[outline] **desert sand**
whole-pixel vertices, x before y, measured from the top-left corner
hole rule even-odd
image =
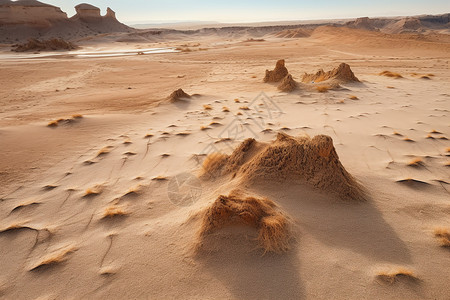
[[[449,245],[450,215],[450,38],[444,34],[392,34],[345,27],[321,26],[306,33],[292,32],[226,35],[199,32],[187,35],[176,31],[138,43],[134,35],[102,36],[76,41],[81,48],[70,52],[15,54],[5,45],[0,52],[0,267],[0,298],[10,299],[449,299],[450,258]],[[103,57],[75,55],[80,52],[119,52],[132,51],[132,55]],[[281,78],[271,73],[278,60],[285,60]],[[166,53],[140,54],[140,49],[172,49]]]

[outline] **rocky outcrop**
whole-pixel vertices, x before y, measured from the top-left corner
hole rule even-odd
[[[76,6],[75,5],[76,15],[71,18],[87,19],[92,19],[101,18],[100,10],[99,8],[89,4],[84,3]]]
[[[20,0],[16,1],[6,0],[0,0],[0,24],[6,24],[10,25],[15,24],[20,24],[40,26],[50,26],[53,22],[67,19],[67,15],[60,8],[33,0]]]
[[[50,40],[56,38],[68,40],[88,36],[105,33],[122,32],[131,32],[131,28],[121,23],[116,19],[115,12],[109,8],[104,16],[102,16],[99,8],[89,4],[83,3],[76,6],[76,14],[70,18],[60,8],[34,0],[19,0],[15,1],[7,0],[0,0],[0,43],[14,43],[27,41],[29,39],[39,39]]]

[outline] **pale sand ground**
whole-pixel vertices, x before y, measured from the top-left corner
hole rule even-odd
[[[221,299],[225,298],[356,299],[449,299],[450,258],[448,249],[440,247],[432,232],[437,227],[450,227],[450,171],[449,164],[450,130],[450,76],[449,72],[450,44],[443,42],[430,42],[342,29],[320,29],[311,38],[291,39],[266,38],[263,42],[241,42],[246,38],[199,37],[195,39],[133,46],[145,48],[199,43],[206,51],[97,59],[1,60],[0,165],[0,230],[0,297],[8,299],[49,298],[156,298]],[[273,185],[252,187],[251,192],[270,198],[293,218],[295,241],[288,253],[263,255],[255,249],[254,232],[226,234],[217,243],[219,250],[210,254],[195,255],[192,250],[200,223],[195,214],[233,187],[229,180],[202,181],[202,195],[194,205],[181,208],[170,203],[167,192],[168,182],[151,180],[158,176],[173,177],[183,172],[199,174],[200,168],[195,158],[232,123],[241,106],[249,104],[263,90],[285,113],[262,119],[273,132],[265,133],[243,113],[245,136],[268,142],[282,129],[292,135],[330,134],[343,164],[369,191],[370,199],[364,203],[345,202],[305,186]],[[336,67],[340,62],[348,62],[363,84],[345,85],[346,89],[324,93],[301,91],[288,94],[278,92],[275,85],[262,83],[265,70],[274,68],[275,60],[285,58],[289,70],[298,81],[304,73]],[[413,271],[418,281],[402,278],[390,285],[377,279],[377,272],[403,268]],[[188,93],[201,95],[184,104],[172,104],[161,100],[180,87]],[[117,201],[130,215],[103,221],[104,210]],[[74,115],[83,114],[83,118],[55,128],[46,127],[49,121]],[[63,256],[60,263],[32,270],[50,256]],[[404,79],[395,79],[376,75],[385,69],[403,74]],[[409,186],[395,181],[411,178],[428,183]],[[101,185],[98,196],[84,197],[86,189]],[[425,165],[416,169],[405,165],[417,156]],[[410,76],[414,73],[435,75],[429,81]],[[199,130],[214,121],[223,124],[204,131]],[[96,157],[103,147],[110,147],[107,154]],[[439,132],[432,140],[426,138],[433,129]],[[13,225],[28,227],[3,231]],[[255,117],[258,112],[253,108],[246,112]],[[211,104],[212,110],[204,111],[203,104]],[[243,136],[232,142],[237,146]],[[231,112],[221,112],[226,105]],[[137,193],[126,194],[136,187]],[[360,100],[348,99],[353,94]]]

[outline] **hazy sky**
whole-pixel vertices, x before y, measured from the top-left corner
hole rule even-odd
[[[323,0],[228,0],[224,1],[210,0],[187,1],[183,0],[85,0],[89,3],[99,7],[104,15],[107,7],[111,7],[116,13],[119,20],[128,23],[133,23],[144,21],[148,23],[153,21],[157,22],[179,20],[188,20],[231,22],[241,22],[264,21],[325,19],[330,18],[350,18],[364,16],[399,16],[423,14],[437,14],[450,12],[450,0],[349,0],[345,1]],[[75,12],[73,7],[82,2],[69,0],[40,0],[46,3],[61,7],[71,17]]]

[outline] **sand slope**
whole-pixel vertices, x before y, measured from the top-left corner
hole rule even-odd
[[[7,299],[52,298],[73,298],[300,299],[447,299],[449,295],[450,259],[448,250],[435,235],[435,228],[450,228],[449,109],[449,44],[444,41],[428,41],[361,30],[324,27],[306,38],[269,38],[260,42],[243,42],[242,36],[219,45],[217,36],[178,37],[174,40],[132,47],[162,46],[187,47],[193,51],[186,52],[99,59],[50,58],[27,60],[13,59],[3,60],[0,83],[9,89],[1,91],[0,143],[3,153],[0,159],[0,296]],[[202,161],[214,151],[228,156],[248,138],[255,138],[260,159],[271,148],[266,146],[286,135],[297,137],[327,135],[333,139],[334,152],[345,171],[365,189],[366,201],[345,201],[330,190],[304,182],[264,178],[257,183],[243,181],[241,175],[258,174],[268,160],[257,161],[258,170],[243,167],[234,178],[232,173],[212,178],[203,178]],[[246,196],[255,198],[276,209],[262,209],[262,217],[285,216],[289,229],[289,250],[279,253],[265,252],[258,242],[262,221],[229,224],[211,231],[206,240],[199,240],[205,213],[219,199],[235,194],[237,188]],[[322,93],[304,88],[287,94],[278,90],[278,83],[265,83],[262,79],[280,58],[284,58],[290,74],[299,83],[303,74],[336,68],[342,61],[348,64],[361,83],[342,83],[341,88]],[[192,97],[171,103],[167,97],[180,88]],[[400,79],[377,75],[386,70],[402,74]],[[392,53],[391,45],[404,45]],[[198,252],[198,244],[203,241],[205,246]],[[307,163],[324,158],[319,155]],[[250,210],[234,209],[239,214]],[[112,44],[94,47],[118,47]]]

